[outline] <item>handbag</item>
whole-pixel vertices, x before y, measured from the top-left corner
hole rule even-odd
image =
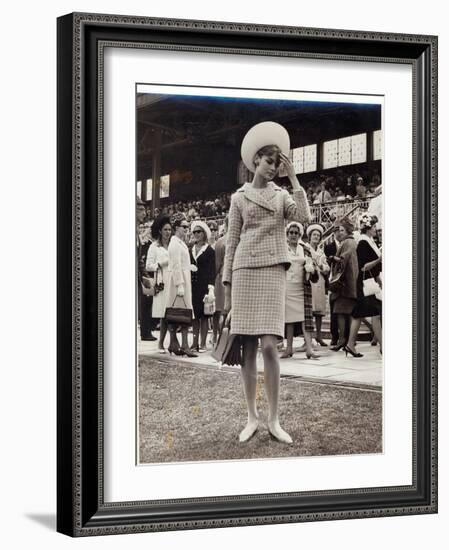
[[[344,269],[339,266],[336,270],[332,270],[332,272],[329,278],[329,283],[328,287],[331,292],[340,292],[345,285],[344,282]]]
[[[141,286],[143,295],[148,296],[154,296],[155,294],[155,284],[154,279],[146,276],[142,276],[141,281]]]
[[[158,282],[158,277],[159,269],[156,270],[155,278],[154,291],[154,295],[156,295],[160,292],[164,290],[164,284],[163,280],[159,283]],[[163,279],[163,275],[162,266],[161,269],[161,273],[162,279]]]
[[[369,278],[365,278],[366,276],[367,271],[364,271],[362,285],[363,283],[363,295],[366,297],[375,295],[380,293],[381,295],[381,289],[379,284],[378,283],[370,273],[371,276]]]
[[[192,323],[192,309],[185,307],[186,308],[174,307],[174,305],[178,296],[176,296],[173,302],[172,307],[167,307],[165,311],[165,318],[167,322],[172,324],[191,325]],[[185,301],[183,297],[184,305],[186,306]]]
[[[222,325],[217,342],[211,354],[214,359],[223,364],[232,365],[241,365],[243,364],[241,348],[241,340],[240,336],[230,334],[230,323],[225,321]]]

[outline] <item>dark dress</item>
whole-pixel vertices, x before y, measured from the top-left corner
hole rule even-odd
[[[340,269],[344,272],[343,279],[343,285],[335,294],[334,313],[339,314],[348,315],[352,314],[354,308],[358,297],[357,288],[358,275],[359,271],[355,239],[351,236],[347,236],[342,242],[340,246],[337,250],[337,255],[342,261],[338,263],[335,263],[333,269]]]
[[[378,277],[382,270],[382,261],[373,267],[369,272],[365,273],[361,271],[364,265],[377,259],[378,257],[375,251],[366,240],[360,240],[357,246],[357,256],[360,270],[357,282],[357,302],[353,311],[352,316],[355,318],[360,318],[371,317],[381,315],[382,307],[382,301],[378,300],[375,295],[368,296],[364,296],[363,291],[363,278]]]
[[[192,303],[195,319],[199,319],[207,317],[204,313],[204,297],[209,291],[208,285],[214,286],[215,282],[215,251],[209,244],[206,249],[195,260],[193,254],[193,247],[190,252],[191,263],[197,266],[198,270],[199,271],[191,273],[192,290]]]

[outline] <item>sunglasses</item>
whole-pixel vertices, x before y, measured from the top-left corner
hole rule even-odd
[[[193,234],[198,233],[203,233],[203,230],[193,230],[192,232]]]

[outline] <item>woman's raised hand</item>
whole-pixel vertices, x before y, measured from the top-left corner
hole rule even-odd
[[[179,285],[177,288],[177,296],[182,297],[184,296],[185,292],[184,285]]]
[[[279,155],[281,162],[283,165],[286,171],[289,178],[296,178],[296,176],[294,168],[292,163],[288,157],[284,153],[280,152]]]

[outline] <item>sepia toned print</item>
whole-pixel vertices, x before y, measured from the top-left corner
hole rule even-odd
[[[382,103],[322,96],[316,101],[250,97],[208,95],[152,93],[148,85],[137,88],[136,222],[138,307],[138,459],[141,464],[169,462],[382,453],[383,449],[382,401],[383,384],[382,331],[382,158]]]

